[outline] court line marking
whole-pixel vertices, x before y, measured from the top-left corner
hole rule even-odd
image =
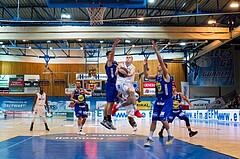
[[[24,142],[37,136],[32,136],[28,138],[14,144],[10,146],[6,147],[2,149],[0,149],[0,151],[11,148]],[[41,132],[38,136],[41,136],[45,134],[45,132]],[[52,127],[53,130],[56,126],[53,126],[55,127]],[[16,137],[18,137],[17,135]],[[12,139],[11,137],[10,139]]]
[[[148,154],[152,157],[156,158],[154,159],[158,159],[160,158],[153,153],[146,150],[146,148],[145,148],[139,144],[135,143],[134,144]]]
[[[2,149],[0,149],[0,151],[11,148],[24,142],[35,137],[36,136],[32,136],[28,138],[14,144],[10,146],[6,147]],[[16,137],[17,137],[17,136],[16,135]]]

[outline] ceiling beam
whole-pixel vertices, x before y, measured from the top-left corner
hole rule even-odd
[[[227,27],[169,27],[132,27],[134,26],[126,27],[114,27],[104,26],[98,27],[100,26],[94,27],[83,27],[66,26],[62,27],[0,27],[0,33],[65,33],[63,32],[71,33],[71,32],[75,33],[80,32],[78,33],[104,32],[140,32],[138,33],[146,32],[167,33],[229,33],[229,28]]]
[[[225,40],[230,39],[229,28],[219,27],[72,27],[67,27],[0,27],[0,40],[61,40],[68,40],[72,39],[75,40],[80,38],[85,39],[114,39],[117,37],[123,39],[179,39],[214,40],[218,39],[221,40]]]
[[[83,32],[81,33],[43,33],[45,34],[39,33],[4,33],[0,34],[0,40],[24,40],[22,39],[29,40],[49,40],[47,39],[53,40],[80,39],[78,38],[87,39],[114,39],[117,37],[121,39],[139,39],[137,38],[150,39],[188,39],[195,40],[193,39],[200,40],[207,40],[205,39],[212,40],[220,39],[223,40],[230,39],[230,34],[228,33],[214,34],[216,33],[148,33],[150,32],[144,33],[132,33],[110,32],[102,33],[104,32],[98,33],[91,33]]]
[[[191,62],[195,59],[200,57],[201,56],[202,56],[207,53],[219,47],[232,40],[240,36],[240,26],[239,26],[233,30],[230,34],[231,34],[231,38],[227,40],[216,40],[211,43],[208,45],[202,48],[202,50],[198,52],[198,54],[194,56],[191,59],[190,57],[190,62]]]

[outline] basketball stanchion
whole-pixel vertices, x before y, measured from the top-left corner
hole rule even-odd
[[[104,13],[106,9],[105,7],[96,7],[94,8],[86,8],[90,18],[90,25],[93,26],[99,26],[103,24],[103,19]]]

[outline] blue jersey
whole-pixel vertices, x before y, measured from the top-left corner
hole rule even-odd
[[[85,108],[86,97],[85,99],[85,94],[83,90],[80,90],[76,89],[74,93],[74,99],[79,101],[80,103],[81,104],[75,103],[75,105],[82,106],[83,107],[84,106]]]
[[[181,106],[182,97],[181,97],[180,93],[175,94],[177,95],[173,95],[172,99],[173,97],[173,109],[176,110],[181,110],[182,109]]]
[[[116,72],[116,71],[118,64],[115,60],[109,68],[107,65],[107,64],[106,62],[105,68],[107,76],[107,82],[110,83],[114,83],[115,84],[117,79]]]
[[[157,99],[162,100],[164,100],[172,98],[172,79],[171,77],[169,82],[167,82],[164,80],[163,75],[156,75],[156,78],[155,91]]]

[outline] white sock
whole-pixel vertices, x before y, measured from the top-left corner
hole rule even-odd
[[[135,104],[134,106],[134,112],[138,111],[137,110],[137,106]]]
[[[171,133],[170,129],[167,130],[168,136],[173,136]]]
[[[153,137],[154,131],[150,131],[149,134],[149,138],[148,136],[149,139],[153,140]]]
[[[116,107],[118,109],[122,107],[122,103],[120,101]]]

